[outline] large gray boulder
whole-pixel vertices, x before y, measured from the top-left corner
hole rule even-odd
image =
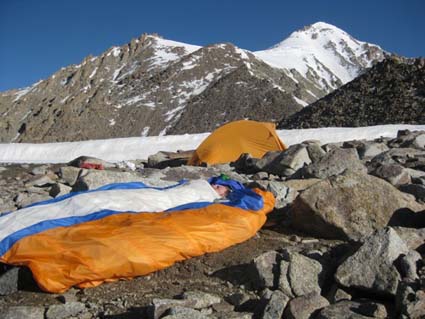
[[[402,215],[405,210],[410,210],[415,212],[423,210],[424,206],[416,202],[413,197],[400,191],[382,179],[369,175],[348,171],[341,175],[334,176],[313,185],[300,194],[293,203],[290,209],[293,227],[312,235],[327,238],[362,240],[361,238],[369,235],[374,231],[386,226],[392,218],[395,212]]]
[[[345,149],[341,149],[337,148],[330,151],[318,161],[311,164],[307,166],[303,169],[303,173],[305,177],[312,178],[318,178],[323,179],[333,175],[337,175],[343,172],[348,169],[355,171],[365,172],[368,170],[366,168],[360,160],[356,149],[352,148]]]
[[[376,232],[367,239],[358,251],[344,261],[338,268],[335,274],[335,278],[338,283],[344,287],[360,289],[375,294],[395,296],[399,282],[402,279],[394,264],[395,260],[401,255],[407,255],[409,251],[408,247],[404,242],[391,227],[387,227]]]

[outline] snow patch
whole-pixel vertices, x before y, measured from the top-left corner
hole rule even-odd
[[[89,84],[87,85],[81,89],[79,90],[82,91],[84,93],[86,93],[91,89],[91,85]]]
[[[181,58],[182,56],[174,52],[172,52],[178,48],[183,48],[184,52],[183,56],[189,54],[199,49],[201,47],[163,39],[156,37],[152,37],[155,42],[154,46],[155,53],[154,57],[150,58],[149,61],[151,63],[151,67],[147,70],[149,71],[159,66],[160,67],[166,66],[175,61]]]
[[[119,56],[121,52],[121,48],[119,47],[113,47],[107,54],[106,56],[114,55],[112,56],[117,57]]]
[[[131,66],[128,71],[124,73],[115,80],[118,81],[119,81],[125,78],[134,73],[137,69],[139,65],[139,62],[135,61],[137,62],[133,62]]]
[[[310,90],[306,90],[306,92],[310,94],[310,95],[316,99],[319,99],[319,97],[318,97],[311,91]]]
[[[30,111],[27,111],[23,117],[21,118],[20,122],[24,122],[27,118],[32,112],[32,110],[28,110]]]
[[[131,98],[130,98],[126,100],[124,104],[127,105],[132,105],[145,99],[144,98],[143,96],[136,96]]]
[[[12,101],[15,102],[19,100],[19,99],[31,91],[31,87],[27,87],[27,88],[22,89],[15,93],[16,98]]]
[[[146,128],[145,126],[141,133],[141,136],[144,137],[148,136],[148,135],[150,128],[148,125]]]
[[[69,99],[70,95],[67,96],[60,101],[60,104],[63,104]]]
[[[112,77],[112,82],[115,82],[116,78],[117,78],[121,71],[125,66],[126,65],[122,65],[122,66],[115,70]]]
[[[165,121],[165,122],[169,122],[175,117],[178,112],[182,111],[185,107],[185,105],[181,105],[169,111],[164,114],[166,116]]]
[[[293,96],[293,97],[297,103],[304,107],[308,105],[310,104],[306,102],[301,99],[300,99],[295,96]]]
[[[143,105],[148,106],[146,107],[152,108],[152,109],[156,107],[156,104],[153,102],[144,102]]]
[[[96,74],[98,67],[95,67],[95,68],[89,76],[90,79]]]

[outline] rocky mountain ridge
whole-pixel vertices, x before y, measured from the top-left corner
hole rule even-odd
[[[368,71],[352,81],[288,118],[283,118],[277,128],[346,127],[354,127],[387,124],[420,124],[425,123],[425,58],[410,59],[394,57],[380,62]]]
[[[120,47],[114,47],[97,57],[87,57],[81,64],[64,67],[50,77],[22,90],[7,91],[0,94],[0,110],[3,120],[0,124],[1,142],[50,142],[122,137],[207,132],[228,121],[245,118],[267,121],[276,121],[283,117],[288,117],[356,76],[372,64],[383,59],[386,53],[379,47],[354,40],[336,27],[322,23],[317,23],[296,33],[297,38],[303,37],[305,48],[316,42],[321,51],[316,55],[310,49],[307,56],[303,55],[303,43],[298,41],[298,49],[286,54],[292,47],[267,50],[255,53],[240,49],[229,43],[200,47],[162,39],[156,35],[144,35]],[[276,65],[270,62],[267,56],[285,61],[289,53],[295,64]],[[335,59],[338,63],[328,64]]]

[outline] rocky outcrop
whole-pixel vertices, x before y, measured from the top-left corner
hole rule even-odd
[[[425,123],[425,119],[423,110],[425,106],[425,59],[421,58],[408,60],[394,57],[383,61],[352,81],[288,118],[283,118],[277,128],[301,128],[324,127],[354,127],[396,123],[415,124]]]
[[[400,191],[385,181],[370,175],[347,171],[343,174],[332,176],[308,188],[297,197],[290,209],[294,227],[312,234],[323,237],[358,240],[387,225],[397,211],[410,210],[415,212],[422,211],[424,207],[416,202],[413,198]]]

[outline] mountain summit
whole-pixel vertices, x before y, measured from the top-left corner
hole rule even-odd
[[[332,25],[322,22],[318,22],[292,33],[288,38],[267,50],[254,52],[256,56],[262,59],[271,66],[284,69],[296,71],[302,76],[312,81],[317,85],[328,92],[328,93],[355,78],[366,68],[370,67],[377,61],[383,60],[386,54],[379,46],[357,40],[342,30]]]
[[[244,118],[263,121],[276,121],[290,116],[352,79],[371,65],[383,59],[386,53],[377,46],[358,41],[336,27],[320,22],[295,32],[287,39],[266,51],[252,52],[241,49],[230,43],[213,44],[203,47],[167,40],[155,34],[145,34],[125,45],[112,47],[98,57],[87,56],[80,64],[64,67],[48,78],[27,88],[0,93],[0,112],[3,120],[0,124],[0,142],[51,142],[124,137],[208,132],[227,122]]]

